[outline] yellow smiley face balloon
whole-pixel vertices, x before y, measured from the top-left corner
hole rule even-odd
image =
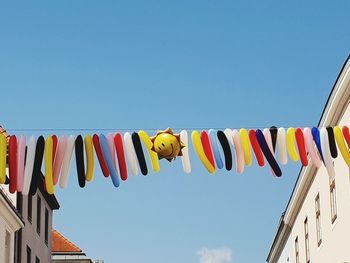
[[[173,129],[168,128],[168,129],[159,132],[154,136],[151,139],[151,140],[153,144],[152,150],[156,152],[158,155],[159,159],[165,158],[169,161],[175,160],[174,159],[178,156],[182,156],[181,149],[185,146],[181,143],[180,139],[180,135],[178,134],[174,134],[172,130]]]

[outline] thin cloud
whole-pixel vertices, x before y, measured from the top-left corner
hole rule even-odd
[[[218,248],[214,249],[202,248],[201,249],[197,251],[197,255],[201,256],[200,257],[200,263],[218,263],[231,262],[232,260],[232,250],[228,248]]]

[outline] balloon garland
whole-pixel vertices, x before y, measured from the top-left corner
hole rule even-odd
[[[54,194],[55,187],[58,183],[62,189],[68,185],[69,174],[73,152],[75,152],[75,158],[78,183],[81,188],[94,179],[94,155],[96,154],[102,173],[106,177],[111,177],[112,184],[116,187],[120,187],[120,180],[124,181],[128,180],[128,172],[134,175],[138,175],[138,168],[144,176],[149,173],[144,151],[148,153],[149,161],[153,172],[160,172],[160,160],[165,159],[173,163],[179,155],[184,173],[191,173],[191,164],[189,151],[190,145],[188,133],[185,129],[178,134],[174,133],[172,129],[168,128],[150,137],[146,131],[120,133],[112,134],[65,136],[59,138],[55,135],[31,137],[27,140],[23,135],[17,139],[16,135],[6,136],[0,132],[0,184],[9,184],[10,193],[21,192],[25,195],[36,193],[40,179],[42,163],[44,162],[44,177],[45,188],[48,194]],[[281,128],[273,127],[262,129],[233,129],[218,130],[212,129],[199,131],[195,130],[191,132],[191,139],[194,150],[200,161],[210,174],[214,174],[219,169],[231,170],[233,159],[235,159],[235,166],[237,174],[243,174],[245,167],[251,166],[254,154],[258,166],[265,167],[265,159],[269,165],[274,176],[280,177],[283,173],[280,166],[288,163],[288,157],[295,162],[300,161],[302,166],[314,165],[318,169],[323,163],[330,177],[335,177],[333,160],[341,155],[350,169],[350,131],[348,126],[300,128]],[[9,176],[5,176],[7,164],[9,168]]]

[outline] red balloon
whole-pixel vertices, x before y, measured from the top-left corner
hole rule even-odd
[[[350,135],[349,128],[347,126],[343,126],[342,130],[343,134],[344,137],[346,141],[349,148],[350,148]]]
[[[56,156],[57,147],[58,143],[58,139],[56,135],[52,135],[53,145],[53,156],[52,160],[53,164]]]
[[[308,161],[306,148],[304,136],[303,132],[301,128],[297,128],[295,132],[295,135],[297,143],[299,153],[301,162],[303,166],[307,166],[308,165]]]
[[[11,135],[13,136],[10,136],[8,152],[9,160],[9,180],[10,178],[9,189],[10,193],[15,193],[17,190],[17,179],[18,175],[17,156],[17,147],[18,147],[17,143],[17,139],[15,135]]]
[[[126,181],[128,177],[127,169],[124,151],[123,141],[120,133],[117,133],[114,138],[115,147],[116,149],[119,167],[121,178],[124,181]]]
[[[255,156],[259,166],[262,167],[265,165],[265,162],[263,154],[256,136],[256,134],[255,130],[251,129],[250,131],[249,129],[249,136],[250,142],[252,146]]]
[[[102,172],[105,177],[109,177],[110,173],[103,155],[99,139],[99,136],[96,134],[94,134],[93,137],[93,142],[95,151],[99,162],[101,167]]]
[[[201,133],[200,138],[201,136],[201,142],[205,153],[208,159],[215,169],[215,164],[214,157],[210,141],[209,137],[207,132],[203,130]]]

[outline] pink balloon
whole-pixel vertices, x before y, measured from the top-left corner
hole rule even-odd
[[[24,175],[25,157],[26,137],[25,136],[21,136],[19,141],[18,144],[18,171],[17,186],[17,190],[18,192],[22,192],[23,191],[24,179]]]
[[[59,177],[61,170],[65,152],[66,151],[67,143],[67,137],[63,136],[59,139],[59,140],[57,148],[53,166],[53,182],[55,186],[58,183]]]
[[[108,134],[107,137],[108,144],[109,148],[114,164],[114,165],[117,170],[116,154],[115,146],[114,141],[114,135],[112,134]]]
[[[322,163],[320,158],[315,148],[315,145],[313,139],[312,133],[310,128],[304,128],[303,132],[306,144],[307,150],[310,156],[312,163],[318,168],[320,167]]]

